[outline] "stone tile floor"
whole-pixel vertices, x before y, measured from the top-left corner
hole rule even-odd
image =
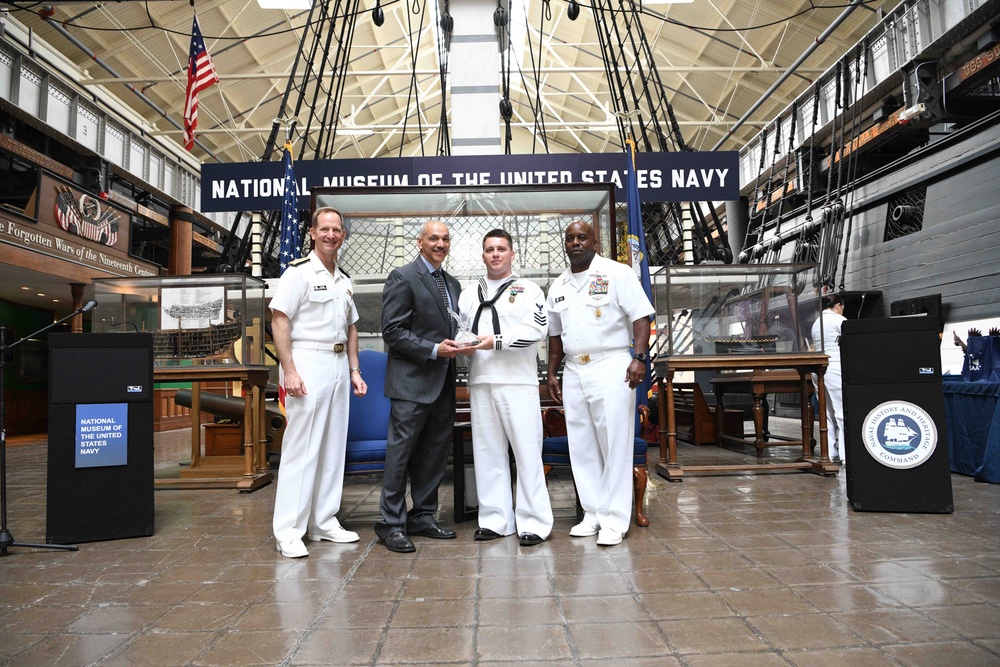
[[[156,530],[152,537],[85,543],[77,553],[14,547],[0,561],[0,665],[450,665],[651,666],[770,665],[1000,665],[1000,488],[952,475],[956,512],[950,515],[856,513],[847,508],[844,476],[825,478],[803,473],[756,475],[693,476],[671,484],[653,474],[646,499],[649,528],[633,527],[620,547],[599,548],[592,538],[570,538],[567,531],[576,521],[569,471],[556,469],[549,483],[557,520],[553,537],[541,546],[521,549],[514,538],[485,543],[473,542],[474,522],[453,524],[450,472],[442,489],[442,524],[458,528],[457,541],[418,539],[415,555],[391,554],[373,540],[380,480],[374,475],[347,479],[342,523],[363,535],[358,544],[309,543],[311,556],[294,562],[277,555],[270,532],[274,485],[247,496],[224,490],[156,491]],[[19,542],[45,542],[45,445],[26,444],[8,447],[8,526]],[[156,435],[157,476],[174,475],[190,439],[187,430]],[[734,462],[752,456],[746,452],[682,445],[681,460]],[[789,460],[788,448],[774,448],[771,460]]]

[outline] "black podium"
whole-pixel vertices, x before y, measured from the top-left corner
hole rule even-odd
[[[857,511],[948,513],[954,510],[941,378],[940,343],[937,319],[925,316],[844,321],[840,343],[841,348],[847,453],[847,492],[850,505]]]
[[[50,543],[81,542],[152,535],[154,518],[153,487],[153,352],[151,334],[54,334],[50,336],[48,471],[46,540]]]

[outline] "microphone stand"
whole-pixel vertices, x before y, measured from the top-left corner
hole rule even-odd
[[[7,506],[6,455],[5,388],[6,352],[29,339],[65,322],[73,317],[93,309],[97,304],[92,300],[72,313],[10,344],[6,344],[5,336],[0,336],[0,507],[0,556],[6,556],[9,548],[18,547],[57,549],[72,551],[77,551],[79,547],[75,545],[67,545],[20,543],[16,541],[7,526]]]

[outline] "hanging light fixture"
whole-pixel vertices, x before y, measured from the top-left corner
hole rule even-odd
[[[380,0],[376,0],[376,4],[372,11],[372,21],[377,27],[381,27],[384,23],[385,19],[384,13],[380,5]]]

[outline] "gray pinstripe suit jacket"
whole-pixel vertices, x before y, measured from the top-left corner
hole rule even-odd
[[[389,275],[384,286],[382,305],[382,326],[383,338],[388,348],[385,390],[386,397],[429,404],[438,397],[453,366],[450,359],[428,359],[435,344],[456,335],[456,325],[450,321],[434,281],[419,255],[413,262],[393,270]],[[452,303],[452,309],[456,311],[461,288],[460,283],[449,274],[444,273]]]

